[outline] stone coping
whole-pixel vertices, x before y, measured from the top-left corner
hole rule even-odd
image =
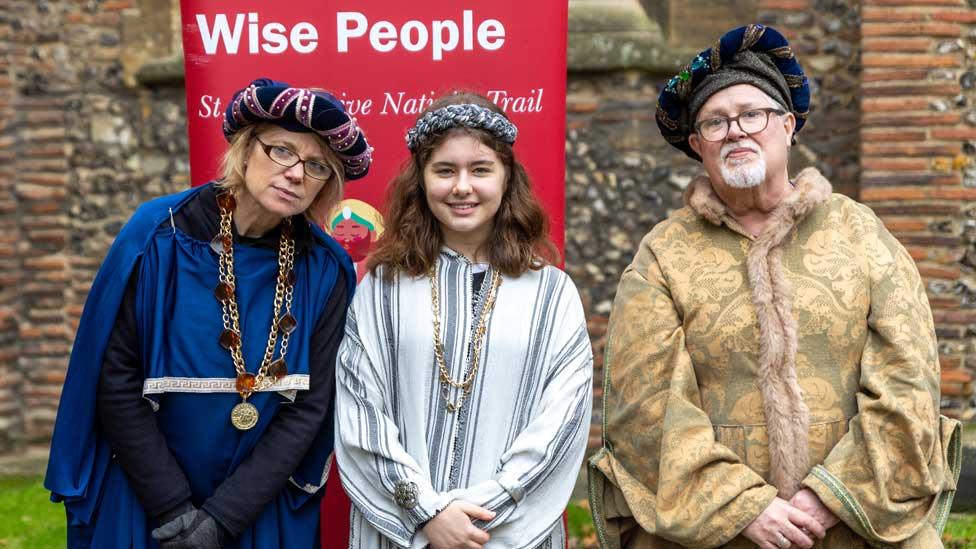
[[[6,454],[0,454],[0,477],[27,476],[43,475],[46,471],[49,449],[48,445],[37,445],[21,449],[15,452]]]
[[[569,32],[567,60],[568,71],[592,71],[638,69],[656,73],[673,74],[699,52],[690,48],[680,48],[669,45],[659,24],[634,0],[571,0],[569,6]]]
[[[137,70],[135,76],[137,82],[141,85],[151,87],[174,85],[182,85],[184,78],[184,63],[182,51],[176,53],[166,57],[150,60],[142,64]]]

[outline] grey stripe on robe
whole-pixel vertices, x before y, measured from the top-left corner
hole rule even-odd
[[[369,275],[361,283],[349,312],[345,338],[340,348],[337,371],[336,450],[344,487],[352,500],[350,548],[426,547],[427,539],[418,526],[454,500],[467,501],[497,512],[493,521],[475,523],[492,536],[486,548],[562,548],[566,538],[561,516],[573,489],[588,437],[591,403],[592,354],[579,295],[568,275],[552,266],[514,278],[503,277],[482,349],[481,364],[470,394],[459,413],[447,412],[433,352],[433,328],[429,279],[400,276],[390,283]],[[442,336],[446,362],[454,380],[465,378],[469,364],[474,329],[484,297],[472,293],[472,266],[464,257],[445,249],[437,266]],[[396,505],[393,491],[404,481],[417,486],[417,504],[409,510]],[[490,272],[480,291],[488,291]]]

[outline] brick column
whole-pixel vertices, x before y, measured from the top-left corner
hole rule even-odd
[[[21,299],[18,290],[21,280],[18,254],[19,226],[14,178],[16,112],[13,105],[12,65],[10,60],[12,47],[12,29],[7,21],[0,21],[0,452],[11,449],[22,439],[24,430],[23,406],[20,397],[21,374],[18,365],[19,346],[18,341],[18,318]],[[0,12],[8,12],[11,8],[9,0],[0,0]]]
[[[45,442],[50,436],[65,365],[70,348],[70,335],[64,310],[69,294],[70,264],[64,252],[68,241],[67,183],[69,176],[69,153],[66,110],[69,89],[80,84],[62,60],[79,53],[64,43],[64,3],[13,1],[8,11],[14,19],[12,61],[15,68],[13,107],[17,113],[16,136],[16,154],[12,164],[18,212],[20,271],[18,324],[20,387],[20,402],[23,408],[24,436],[27,442]]]
[[[976,12],[963,0],[863,0],[861,159],[862,163],[860,198],[880,215],[891,232],[907,247],[925,280],[936,324],[942,369],[943,409],[948,413],[968,418],[972,393],[970,368],[976,367],[976,353],[972,348],[976,317],[976,285],[973,243],[976,239],[976,173],[973,169],[976,114],[973,110],[976,63],[970,54],[976,37]]]
[[[0,454],[11,449],[14,443],[45,443],[50,437],[75,330],[94,275],[118,231],[135,208],[148,199],[186,187],[188,183],[184,98],[181,87],[141,87],[134,75],[144,57],[162,56],[166,48],[147,50],[153,38],[171,45],[173,34],[168,21],[178,3],[165,0],[110,0],[86,2],[75,0],[0,0],[0,147],[0,319]],[[138,22],[167,27],[161,34]]]

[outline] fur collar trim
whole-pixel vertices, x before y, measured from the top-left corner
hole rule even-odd
[[[816,168],[810,167],[801,171],[795,179],[796,183],[795,192],[791,193],[775,211],[773,215],[779,220],[782,216],[776,213],[786,214],[792,213],[793,220],[804,216],[817,205],[826,201],[832,192],[831,185]],[[695,178],[684,192],[684,203],[701,217],[716,225],[722,225],[724,217],[728,215],[728,211],[725,205],[714,191],[707,175],[702,175]]]
[[[829,183],[815,168],[808,168],[797,174],[795,190],[771,213],[771,221],[753,243],[747,258],[748,276],[760,329],[760,343],[757,384],[763,399],[763,410],[767,426],[772,484],[778,488],[780,497],[788,499],[799,490],[801,481],[809,472],[809,409],[804,401],[796,373],[797,323],[792,314],[792,287],[783,270],[781,244],[800,221],[818,205],[827,201],[832,191]],[[685,193],[686,204],[701,217],[716,225],[721,225],[728,214],[726,207],[713,190],[707,177],[698,177]]]

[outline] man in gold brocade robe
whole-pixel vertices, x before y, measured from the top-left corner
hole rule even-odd
[[[598,535],[602,548],[753,547],[768,549],[891,546],[929,549],[942,546],[940,539],[958,478],[961,456],[958,423],[939,415],[939,365],[932,317],[921,278],[910,256],[868,208],[833,192],[828,181],[811,167],[790,178],[786,158],[809,109],[809,85],[786,40],[772,28],[753,24],[730,31],[668,83],[659,100],[656,118],[666,140],[703,164],[706,174],[690,183],[684,206],[646,235],[633,262],[623,273],[612,310],[605,363],[604,446],[590,461],[590,497]]]

